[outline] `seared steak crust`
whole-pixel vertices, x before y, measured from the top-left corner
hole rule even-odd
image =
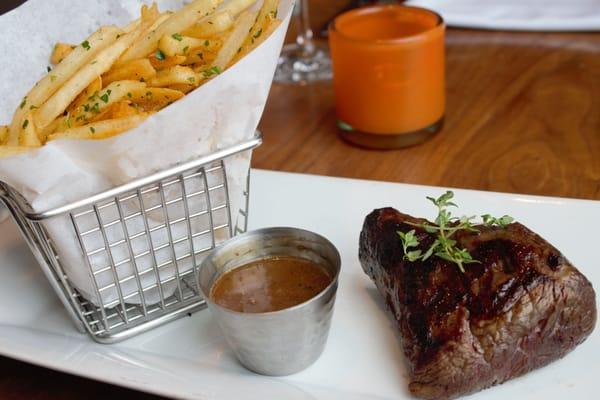
[[[403,214],[391,208],[377,209],[367,216],[360,237],[359,257],[364,270],[374,281],[399,327],[404,351],[411,369],[410,391],[415,395],[427,399],[448,399],[480,390],[513,378],[545,365],[563,356],[587,338],[594,328],[597,316],[595,294],[591,284],[561,253],[542,238],[519,223],[513,223],[505,228],[478,226],[479,233],[460,231],[455,235],[459,247],[466,248],[479,263],[466,265],[464,275],[455,265],[436,257],[413,263],[403,260],[404,252],[397,232],[415,229],[424,252],[434,240],[434,236],[407,223],[422,223],[427,221]]]

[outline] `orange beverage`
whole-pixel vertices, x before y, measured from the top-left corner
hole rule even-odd
[[[423,8],[394,5],[356,8],[337,17],[329,30],[329,40],[333,69],[338,125],[343,137],[353,142],[367,147],[384,148],[403,147],[421,142],[439,130],[443,122],[445,107],[445,55],[444,40],[445,26],[442,19],[438,14]]]

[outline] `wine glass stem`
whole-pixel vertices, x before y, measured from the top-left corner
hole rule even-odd
[[[309,9],[308,0],[297,0],[297,7],[299,7],[297,14],[298,28],[299,26],[298,34],[296,40],[296,42],[306,56],[309,56],[315,52],[315,48],[313,40],[313,32],[310,26]]]

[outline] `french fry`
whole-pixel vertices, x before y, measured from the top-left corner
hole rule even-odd
[[[148,112],[158,111],[183,97],[185,94],[181,91],[165,88],[148,88],[144,90],[139,90],[132,93],[133,95],[130,100],[142,110]],[[193,86],[187,85],[187,86],[193,88]]]
[[[205,40],[204,46],[202,46],[189,52],[185,61],[181,65],[200,64],[210,64],[215,58],[217,54],[223,46],[223,42],[227,35],[223,34],[212,38],[207,41]]]
[[[203,52],[198,50],[191,53],[181,65],[188,66],[192,66],[193,68],[197,66],[204,66],[213,62],[217,54],[213,52]]]
[[[38,129],[42,129],[52,122],[57,116],[61,114],[81,91],[82,91],[98,76],[109,70],[115,61],[133,44],[143,31],[155,21],[156,17],[147,13],[149,17],[142,16],[142,20],[139,27],[133,31],[119,37],[114,43],[98,53],[94,60],[83,67],[35,112],[34,117]]]
[[[177,84],[187,84],[193,87],[197,87],[201,80],[198,75],[191,68],[178,65],[161,71],[147,83],[149,87],[165,87]]]
[[[38,137],[43,144],[46,144],[48,136],[57,131],[67,129],[70,122],[72,120],[70,114],[65,115],[67,116],[62,116],[56,119],[46,127],[43,129],[38,131]]]
[[[152,6],[148,11],[153,14],[158,14],[158,17],[152,25],[147,30],[151,30],[155,29],[163,22],[174,12],[168,11],[161,13],[158,12],[158,6],[154,2]],[[128,24],[122,28],[124,33],[128,33],[139,27],[141,21],[141,17],[137,19],[132,21]],[[147,33],[149,32],[144,32]]]
[[[23,146],[0,146],[0,158],[6,158],[24,153],[31,150],[31,147]]]
[[[257,1],[255,0],[229,0],[219,11],[219,12],[205,19],[199,21],[183,32],[185,34],[193,37],[202,38],[209,37],[229,30],[234,24],[235,18],[243,11],[247,9]]]
[[[274,19],[266,22],[266,25],[261,32],[258,38],[252,37],[252,40],[248,41],[242,47],[232,62],[232,64],[236,62],[254,49],[270,36],[277,28],[280,25],[281,21]]]
[[[56,65],[58,64],[71,53],[76,46],[69,44],[58,42],[54,47],[53,52],[50,59],[51,64]]]
[[[9,127],[4,125],[0,126],[0,145],[4,145],[7,142],[9,134]]]
[[[278,0],[264,0],[258,13],[247,10],[256,0],[228,0],[215,15],[217,8],[224,0],[194,0],[176,12],[159,13],[156,4],[142,7],[141,17],[121,29],[114,26],[104,26],[78,45],[57,43],[50,59],[57,66],[31,90],[17,108],[9,126],[0,126],[0,157],[8,157],[45,144],[47,140],[66,139],[104,139],[138,126],[145,118],[180,99],[210,78],[217,75],[253,49],[275,30],[280,21],[276,19]]]
[[[223,11],[218,13],[217,13],[205,20],[196,23],[182,33],[184,35],[199,38],[203,38],[210,37],[228,30],[234,25],[234,17],[230,11]]]
[[[131,80],[146,81],[155,75],[156,71],[149,60],[144,58],[144,59],[133,60],[119,67],[113,68],[103,75],[104,84],[109,84],[115,81],[126,80]]]
[[[49,136],[48,139],[50,141],[58,139],[79,139],[96,140],[108,138],[133,128],[139,125],[146,119],[148,115],[144,113],[118,119],[111,119],[100,121],[54,133]]]
[[[39,107],[63,85],[68,80],[74,75],[87,63],[104,49],[108,47],[114,43],[121,32],[116,26],[106,26],[99,29],[79,45],[59,64],[52,71],[36,84],[24,98],[16,110],[10,125],[10,131],[9,144],[17,145],[19,130],[22,124],[24,115],[28,110]]]
[[[264,0],[263,4],[260,10],[257,18],[255,23],[250,31],[245,44],[247,46],[251,45],[262,36],[264,32],[268,27],[271,21],[275,20],[277,15],[278,5],[279,0]]]
[[[113,82],[100,91],[90,96],[84,104],[75,111],[72,117],[71,126],[80,126],[92,121],[95,121],[102,117],[107,110],[114,104],[131,96],[132,92],[145,89],[147,84],[138,81],[129,80],[125,81],[117,81]]]
[[[250,12],[246,11],[240,15],[233,30],[224,42],[220,50],[212,64],[212,68],[217,69],[217,71],[223,71],[230,63],[241,48],[256,20],[257,14],[256,12]]]
[[[159,41],[163,36],[175,34],[183,31],[187,29],[200,19],[206,18],[212,14],[223,0],[194,0],[174,13],[155,29],[148,34],[144,36],[123,54],[117,62],[117,64],[122,64],[128,61],[145,57],[156,50]]]
[[[163,36],[159,43],[159,48],[166,56],[185,55],[186,56],[194,50],[200,48],[212,49],[219,44],[219,40],[194,38],[177,34],[174,34],[170,36]]]
[[[168,86],[168,90],[169,89],[181,92],[185,94],[187,94],[196,88],[195,87],[195,86],[187,84],[176,84]]]
[[[168,19],[172,12],[166,12],[164,13],[159,13],[158,17],[155,21],[150,27],[146,28],[144,34],[148,34],[151,31],[155,29],[163,22]],[[127,25],[122,29],[124,33],[128,33],[139,27],[142,18],[138,18]],[[154,13],[154,12],[158,13],[158,8],[154,3],[150,12]]]
[[[42,144],[38,136],[33,118],[33,113],[30,111],[25,114],[25,116],[19,135],[19,146],[38,147],[42,145]]]
[[[136,104],[132,104],[132,102],[128,100],[122,100],[112,105],[102,118],[109,119],[119,119],[128,117],[140,114],[140,107]]]
[[[222,8],[220,12],[228,12],[235,16],[236,16],[256,2],[255,0],[231,0],[226,4]]]
[[[100,76],[93,80],[84,91],[79,94],[75,100],[71,103],[67,109],[67,113],[73,113],[79,108],[83,106],[83,104],[87,102],[89,97],[96,93],[97,93],[101,90],[103,85],[103,81]]]
[[[141,18],[139,18],[137,19],[132,21],[128,24],[122,28],[122,29],[124,33],[128,33],[138,28],[141,20]]]
[[[148,59],[152,66],[157,70],[161,70],[182,64],[186,59],[186,57],[182,55],[175,56],[162,58],[162,56],[158,59],[155,55],[151,55]]]
[[[256,20],[244,42],[230,64],[233,64],[250,52],[266,39],[279,26],[279,22],[276,18],[279,0],[264,0]]]

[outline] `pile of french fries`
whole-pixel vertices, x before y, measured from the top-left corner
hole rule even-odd
[[[10,125],[0,127],[0,157],[12,156],[61,138],[76,139],[101,139],[110,137],[136,127],[149,116],[183,97],[188,93],[219,74],[253,49],[272,33],[279,23],[277,16],[278,0],[264,0],[258,11],[252,11],[255,0],[195,0],[176,11],[160,12],[155,4],[142,7],[140,18],[123,27],[103,26],[78,45],[57,43],[51,56],[52,68],[48,66],[48,73],[34,86],[17,107]]]

